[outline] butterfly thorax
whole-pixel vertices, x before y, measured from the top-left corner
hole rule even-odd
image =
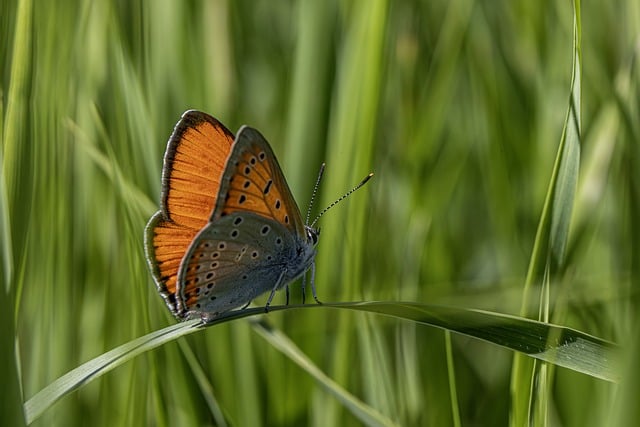
[[[286,267],[285,265],[286,271],[282,285],[284,285],[298,278],[310,268],[314,261],[316,250],[315,248],[318,242],[319,230],[305,225],[306,238],[302,238],[301,236],[296,236],[295,252],[291,258],[289,258]]]

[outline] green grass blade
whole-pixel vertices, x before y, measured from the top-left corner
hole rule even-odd
[[[569,104],[562,134],[545,202],[539,223],[526,281],[525,296],[529,287],[541,280],[550,267],[555,274],[562,264],[568,237],[569,225],[577,182],[580,157],[580,57],[578,41],[579,16],[576,15],[574,47],[574,57]],[[530,307],[525,300],[523,305],[524,315]]]
[[[294,194],[303,196],[298,200],[303,213],[310,198],[310,189],[308,184],[314,180],[320,162],[323,158],[322,151],[327,132],[327,115],[326,106],[331,96],[328,76],[332,62],[331,39],[328,35],[335,24],[336,8],[332,2],[302,2],[299,6],[298,17],[300,25],[299,41],[296,46],[292,84],[287,120],[286,155],[284,166]]]
[[[451,335],[449,331],[446,331],[444,335],[445,339],[449,385],[452,416],[454,427],[460,427],[461,425],[457,391],[456,378],[455,374],[456,370],[453,358],[453,353],[451,339]]]
[[[200,364],[193,350],[184,340],[178,341],[180,349],[197,381],[202,395],[205,400],[211,414],[215,421],[215,425],[221,427],[225,427],[228,425],[226,421],[222,410],[213,390],[210,380]]]
[[[293,362],[299,366],[311,376],[328,392],[334,397],[341,402],[343,406],[353,414],[357,418],[366,425],[373,426],[395,426],[397,424],[344,390],[340,385],[330,378],[323,372],[284,334],[280,331],[273,328],[265,322],[258,321],[253,323],[255,330],[269,343],[288,357]]]
[[[11,67],[10,82],[6,102],[2,102],[7,106],[3,122],[4,126],[2,134],[2,149],[4,153],[3,170],[5,176],[9,199],[13,200],[19,184],[19,165],[23,163],[21,158],[24,147],[21,142],[25,136],[20,124],[26,120],[28,101],[30,57],[30,46],[32,34],[32,0],[20,0],[18,4],[13,45],[13,55],[11,59]]]
[[[330,104],[329,126],[326,150],[327,167],[322,190],[321,205],[327,206],[371,171],[371,164],[375,149],[375,132],[379,118],[385,55],[385,41],[389,9],[389,1],[360,1],[351,3],[339,3],[340,17],[347,22],[337,63],[333,95]],[[366,189],[323,216],[319,224],[324,231],[319,248],[340,241],[345,243],[335,250],[319,250],[317,259],[319,287],[333,283],[344,283],[343,287],[336,290],[347,301],[360,293],[365,261],[363,257],[365,243]],[[341,316],[337,319],[339,323],[329,374],[340,384],[348,383],[349,365],[344,363],[352,351],[351,318]],[[313,422],[319,425],[335,425],[343,420],[341,408],[336,405],[336,401],[319,394],[316,401],[324,410],[314,412]]]
[[[122,345],[98,357],[93,359],[64,375],[43,389],[27,401],[24,406],[27,422],[29,424],[39,417],[47,409],[57,401],[69,393],[101,376],[144,352],[185,335],[193,333],[198,329],[193,327],[198,325],[201,321],[195,320],[176,324],[151,333]]]
[[[27,423],[31,423],[56,402],[66,395],[105,374],[126,362],[145,352],[181,337],[196,332],[201,323],[198,319],[176,324],[148,334],[118,347],[85,363],[61,377],[37,393],[24,404]],[[351,410],[355,416],[373,425],[389,426],[393,423],[348,393],[325,375],[316,367],[282,334],[272,330],[267,335],[264,326],[258,330],[268,341],[302,367]],[[228,313],[206,325],[209,327],[244,317],[265,313],[262,307]],[[203,390],[209,390],[208,404],[212,413],[219,420],[219,424],[224,424],[221,411],[203,375],[196,370],[196,375]],[[188,361],[193,367],[196,363],[190,351],[185,348]],[[288,307],[273,307],[274,312]]]
[[[521,353],[535,359],[547,362],[608,381],[617,381],[619,376],[617,369],[617,347],[609,342],[573,329],[518,317],[478,310],[464,309],[407,302],[362,302],[358,303],[313,304],[298,306],[277,306],[269,308],[271,312],[295,309],[345,309],[378,314],[440,328],[492,343]],[[129,342],[94,359],[69,372],[40,391],[24,404],[28,424],[39,417],[48,407],[67,394],[142,353],[183,336],[197,331],[201,325],[199,319],[176,324]],[[358,418],[367,423],[378,425],[392,425],[389,420],[348,393],[322,372],[283,334],[264,324],[256,324],[257,331],[277,349],[285,354],[339,400]],[[263,314],[263,307],[232,312],[211,322],[207,327],[250,316]],[[218,413],[217,405],[212,408]]]
[[[23,175],[26,170],[20,167],[25,165],[25,129],[21,126],[28,114],[31,58],[32,20],[32,0],[23,0],[18,2],[15,14],[15,25],[13,35],[3,28],[2,35],[13,42],[11,52],[8,88],[5,99],[4,85],[0,86],[0,179],[0,267],[0,291],[5,305],[0,316],[0,325],[3,331],[0,341],[0,362],[4,368],[3,397],[0,406],[0,424],[20,426],[25,424],[25,417],[20,403],[22,399],[22,375],[20,371],[18,342],[16,335],[16,326],[22,280],[16,280],[14,250],[23,253],[22,233],[16,233],[14,227],[23,220],[17,216],[22,214],[16,207],[21,186],[28,186],[29,182]]]
[[[619,380],[619,374],[617,362],[617,346],[610,342],[570,328],[513,316],[479,310],[456,308],[415,303],[389,302],[364,302],[362,303],[343,303],[326,305],[330,307],[353,309],[377,313],[444,329],[489,342],[518,352],[535,359],[547,362],[583,373],[603,380],[615,382]]]
[[[534,316],[543,321],[549,321],[549,293],[550,281],[557,279],[563,271],[567,244],[580,163],[581,117],[581,55],[580,36],[581,32],[580,13],[580,1],[576,0],[573,4],[574,17],[573,62],[569,104],[552,174],[540,220],[525,282],[521,314],[525,316]],[[511,424],[517,426],[530,424],[536,419],[543,424],[547,417],[546,406],[548,397],[547,377],[536,364],[524,359],[519,355],[515,355],[512,373],[511,391],[512,401]],[[534,284],[542,284],[537,316],[529,310],[533,305],[528,300],[529,291]],[[534,379],[541,376],[545,378]]]

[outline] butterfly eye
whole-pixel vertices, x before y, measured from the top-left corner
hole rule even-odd
[[[307,236],[308,240],[313,244],[311,245],[315,245],[317,244],[320,231],[319,229],[314,229],[309,227],[305,230],[307,231]]]

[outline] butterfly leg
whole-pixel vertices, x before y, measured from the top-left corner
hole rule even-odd
[[[305,272],[302,277],[302,284],[301,288],[302,296],[302,303],[304,306],[305,302],[305,290],[306,282],[307,272]]]
[[[265,312],[269,312],[269,307],[277,290],[278,289],[283,278],[287,270],[285,269],[284,269],[279,276],[269,296],[265,306]]]
[[[317,297],[315,286],[315,264],[314,261],[311,265],[311,284],[312,294],[314,299],[318,304],[322,304],[322,303]]]
[[[288,307],[289,303],[289,296],[290,298],[289,286],[287,285],[285,285],[286,300],[286,304]]]
[[[250,305],[252,301],[251,300],[247,302],[241,309],[242,310],[246,309]]]

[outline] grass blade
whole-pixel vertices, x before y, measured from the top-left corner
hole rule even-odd
[[[397,424],[385,417],[377,411],[356,398],[324,373],[284,334],[280,331],[273,328],[265,322],[258,321],[253,323],[255,330],[267,341],[303,369],[318,382],[321,386],[342,403],[344,407],[363,423],[372,426],[393,426]]]
[[[617,347],[609,342],[569,328],[507,315],[479,310],[464,309],[407,302],[353,302],[355,303],[315,304],[296,306],[277,306],[269,308],[271,312],[292,309],[345,309],[373,313],[436,327],[486,341],[524,354],[532,358],[550,363],[608,381],[618,381],[616,358]],[[84,364],[61,377],[39,392],[24,404],[28,424],[36,419],[51,405],[67,394],[142,353],[185,335],[195,332],[202,326],[199,319],[173,325],[146,335],[116,348]],[[345,391],[309,361],[292,342],[281,333],[263,324],[255,323],[257,331],[275,347],[286,355],[335,396],[357,417],[365,422],[380,425],[392,425],[390,421]],[[265,313],[262,307],[231,312],[213,321],[207,327],[246,317]]]
[[[525,282],[521,314],[525,316],[534,316],[543,321],[549,321],[549,289],[551,280],[559,277],[563,270],[565,254],[577,183],[580,160],[580,138],[581,92],[580,1],[574,0],[574,13],[573,66],[568,109],[552,175],[540,220]],[[512,375],[511,390],[512,398],[511,425],[530,425],[535,417],[532,411],[536,408],[541,417],[546,418],[547,387],[543,386],[536,388],[533,384],[549,384],[545,374],[540,372],[538,365],[515,354]],[[532,306],[528,300],[530,288],[537,283],[542,284],[537,315],[528,310]],[[541,375],[545,379],[535,379]]]
[[[69,393],[112,370],[136,356],[182,336],[195,332],[195,327],[201,322],[197,320],[173,325],[146,335],[122,345],[102,355],[87,362],[64,375],[43,389],[27,401],[24,406],[27,422],[29,424],[39,417],[43,412],[57,401]]]

